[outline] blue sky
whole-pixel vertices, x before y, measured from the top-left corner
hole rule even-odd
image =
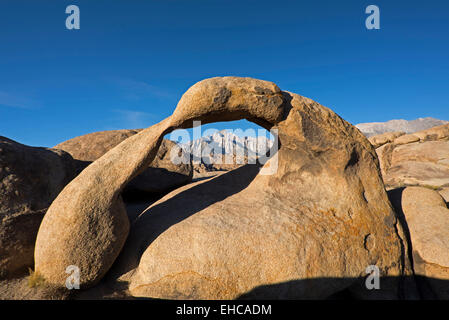
[[[208,77],[229,75],[253,77],[273,81],[283,89],[307,96],[329,107],[351,123],[382,121],[399,118],[412,119],[429,116],[449,120],[449,0],[403,1],[318,0],[314,1],[219,1],[215,0],[153,1],[134,0],[126,1],[0,0],[0,134],[25,144],[40,146],[50,146],[79,135],[102,130],[147,127],[170,115],[183,92],[196,82]],[[81,13],[81,30],[65,29],[65,7],[71,4],[79,5]],[[371,4],[379,5],[381,17],[381,30],[365,29],[365,8]],[[246,121],[213,125],[218,129],[250,126]]]

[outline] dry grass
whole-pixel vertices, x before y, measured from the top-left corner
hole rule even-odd
[[[427,185],[423,185],[421,186],[435,191],[441,191],[442,189],[442,188],[438,186]]]
[[[30,288],[39,287],[44,285],[45,284],[45,280],[44,279],[41,275],[36,272],[34,272],[30,267],[29,270],[28,284]]]
[[[43,276],[29,268],[28,286],[31,291],[32,299],[43,300],[63,300],[70,299],[71,292],[64,287],[60,287],[46,283],[46,282]]]

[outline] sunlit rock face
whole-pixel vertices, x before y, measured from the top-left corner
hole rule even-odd
[[[226,77],[204,80],[194,85],[184,94],[172,116],[128,138],[90,165],[60,193],[46,214],[38,234],[35,253],[36,271],[50,283],[64,285],[67,265],[80,266],[82,288],[95,285],[107,272],[121,251],[129,232],[129,224],[120,194],[124,187],[147,167],[157,154],[163,136],[175,129],[191,127],[196,120],[206,123],[247,119],[269,130],[274,128],[278,131],[279,148],[265,165],[249,164],[214,178],[179,188],[152,205],[134,221],[131,235],[118,262],[130,276],[130,292],[135,296],[184,299],[224,299],[241,297],[300,298],[326,298],[345,289],[351,290],[356,295],[363,296],[366,289],[359,281],[366,275],[366,267],[376,265],[383,276],[395,277],[395,281],[383,285],[383,297],[398,298],[400,276],[411,274],[403,233],[389,202],[380,176],[378,160],[374,148],[357,129],[330,110],[307,98],[280,90],[274,83],[248,78]]]

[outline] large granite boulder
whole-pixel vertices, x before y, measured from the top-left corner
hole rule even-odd
[[[195,84],[184,94],[172,116],[128,138],[90,165],[60,193],[46,214],[38,234],[35,253],[36,271],[50,283],[64,285],[67,265],[77,265],[81,271],[81,287],[87,287],[96,283],[105,275],[120,252],[127,237],[129,226],[123,204],[118,196],[123,188],[149,165],[156,155],[164,135],[178,128],[190,128],[194,119],[205,123],[246,119],[269,129],[277,129],[280,148],[265,165],[247,165],[209,180],[175,190],[145,211],[134,222],[135,230],[142,230],[140,244],[130,248],[137,250],[128,258],[141,257],[128,266],[130,277],[130,292],[136,296],[162,298],[198,299],[249,297],[304,298],[325,298],[346,289],[359,294],[368,265],[376,265],[384,276],[395,280],[382,286],[383,298],[397,298],[402,276],[411,275],[403,231],[389,202],[379,172],[379,166],[374,148],[358,130],[330,110],[307,98],[280,90],[274,83],[248,78],[225,77],[208,79]]]
[[[380,161],[383,179],[387,187],[391,189],[403,186],[412,185],[428,186],[437,188],[449,185],[449,124],[447,124],[411,134],[401,135],[394,139],[385,140],[385,135],[371,137],[370,140],[375,147]],[[385,142],[383,144],[379,143],[381,141]]]
[[[427,297],[443,299],[449,299],[449,211],[444,200],[438,192],[427,188],[419,187],[407,187],[402,193],[402,210],[406,219],[410,235],[413,251],[414,270],[416,275],[420,277],[424,277],[426,282],[430,285],[433,296],[426,295]]]
[[[399,132],[388,132],[370,137],[368,139],[372,145],[376,148],[377,148],[387,143],[391,143],[392,142],[397,138],[402,136],[406,134],[403,132],[397,131]]]
[[[75,265],[80,269],[81,275],[80,283],[83,288],[94,285],[105,275],[120,252],[129,232],[129,223],[126,211],[119,195],[125,186],[148,167],[156,156],[164,136],[176,128],[192,127],[192,120],[203,120],[207,122],[241,119],[245,115],[257,121],[272,121],[283,117],[283,99],[279,89],[274,84],[258,80],[230,78],[207,80],[203,85],[208,86],[208,90],[189,98],[195,86],[183,96],[173,116],[130,137],[109,151],[86,168],[62,191],[52,204],[44,218],[37,237],[35,253],[36,272],[42,275],[48,283],[64,286],[67,275],[65,271],[68,266]]]
[[[437,187],[443,186],[449,183],[449,141],[428,141],[421,143],[413,143],[405,145],[396,146],[393,151],[391,157],[391,163],[386,175],[385,180],[386,184],[391,186],[410,185],[417,185]]]
[[[4,137],[0,137],[0,278],[13,276],[26,272],[28,267],[32,267],[35,241],[39,226],[47,208],[69,181],[76,177],[76,163],[68,153],[59,150],[26,146]]]
[[[73,158],[81,161],[92,162],[103,156],[108,151],[126,139],[136,134],[142,130],[121,129],[123,130],[112,130],[95,132],[76,137],[58,144],[53,148],[63,150],[71,155]]]

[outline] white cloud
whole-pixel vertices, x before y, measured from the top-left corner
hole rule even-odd
[[[140,100],[150,96],[162,99],[176,99],[175,95],[163,88],[144,82],[126,78],[121,78],[117,77],[112,79],[113,82],[120,87],[121,90],[123,90],[124,95],[127,99],[134,100]]]
[[[141,128],[145,128],[153,124],[156,117],[156,115],[150,113],[139,111],[119,109],[112,110],[120,115],[119,121],[121,128],[134,129]]]
[[[0,91],[0,105],[9,107],[26,109],[30,109],[34,108],[39,107],[40,104],[36,101],[22,96],[12,94],[4,91]]]

